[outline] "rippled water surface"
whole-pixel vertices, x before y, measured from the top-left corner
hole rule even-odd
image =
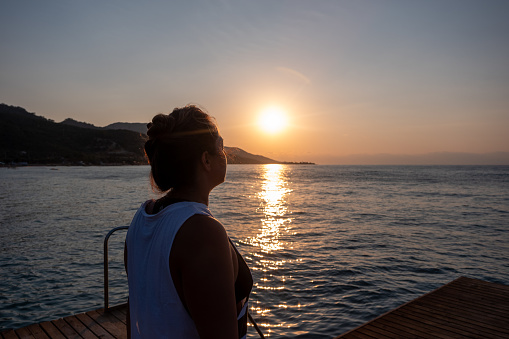
[[[226,182],[211,193],[210,209],[223,223],[253,272],[255,283],[251,300],[251,312],[267,336],[279,338],[330,338],[462,275],[509,285],[509,167],[469,166],[321,166],[299,165],[229,165]],[[0,168],[0,329],[13,328],[89,310],[103,306],[103,238],[112,227],[128,224],[143,200],[157,196],[150,189],[147,166],[127,167],[29,167],[14,169]],[[110,304],[125,302],[127,287],[122,260],[124,230],[112,235],[110,242]],[[250,338],[257,338],[255,330],[250,328]]]

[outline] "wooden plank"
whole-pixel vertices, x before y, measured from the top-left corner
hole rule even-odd
[[[125,304],[118,306],[113,308],[113,309],[117,309],[122,313],[125,315],[127,315],[127,304]]]
[[[407,315],[420,320],[429,324],[435,324],[439,327],[446,326],[444,327],[448,328],[461,331],[464,327],[461,321],[452,318],[447,316],[442,313],[431,310],[422,309],[415,305],[410,305],[402,311]],[[395,313],[397,314],[401,311],[397,311]]]
[[[370,336],[370,338],[385,339],[390,339],[394,338],[391,334],[390,332],[387,332],[373,327],[367,326],[362,328],[357,332]]]
[[[19,338],[22,339],[33,339],[34,337],[31,333],[26,327],[18,329],[15,331]]]
[[[38,325],[40,324],[34,324],[29,326],[26,328],[30,331],[34,338],[39,339],[50,339],[46,334],[43,329]]]
[[[486,325],[486,327],[497,329],[507,329],[507,316],[494,314],[490,312],[485,312],[482,308],[480,311],[478,307],[467,304],[456,304],[451,300],[443,298],[436,298],[431,296],[426,302],[417,302],[418,305],[425,305],[438,311],[443,311],[449,314],[456,314],[471,321]]]
[[[64,321],[68,323],[82,338],[87,339],[95,339],[98,337],[92,333],[76,316],[72,316],[64,318]]]
[[[106,312],[108,312],[114,316],[124,325],[124,328],[126,325],[126,315],[119,310],[117,309],[110,309]]]
[[[450,304],[452,307],[472,309],[480,313],[486,313],[498,317],[503,315],[509,313],[509,301],[504,302],[502,299],[490,299],[479,296],[475,296],[472,294],[468,295],[456,294],[451,291],[451,293],[443,294],[437,294],[430,297],[430,301],[438,302],[440,299],[443,303]]]
[[[375,339],[375,337],[370,336],[360,332],[357,332],[352,335],[354,336],[351,336],[347,339]]]
[[[498,293],[502,295],[508,293],[509,289],[508,285],[499,284],[482,280],[465,277],[461,277],[453,281],[454,285],[458,285],[467,287],[470,289],[475,289],[492,291],[494,293]]]
[[[483,335],[487,338],[500,338],[501,332],[495,333],[486,328],[481,329],[475,324],[470,323],[465,321],[464,319],[460,319],[449,316],[444,316],[443,314],[426,309],[416,305],[412,305],[411,309],[406,311],[410,314],[417,316],[422,316],[437,324],[438,327],[442,324],[455,328],[456,333],[463,333],[465,337],[472,336],[479,336]]]
[[[427,338],[431,339],[432,337],[427,335],[426,333],[407,325],[399,322],[395,322],[390,318],[385,317],[378,320],[376,324],[378,326],[380,326],[388,331],[393,332],[403,338]],[[365,327],[371,328],[371,326],[375,326],[374,322],[373,324],[367,324]]]
[[[18,339],[18,337],[15,332],[14,330],[10,329],[5,331],[4,331],[1,333],[2,337],[2,339]]]
[[[493,314],[479,310],[475,304],[457,304],[444,299],[446,298],[437,298],[434,296],[429,296],[428,298],[417,301],[412,307],[416,307],[427,308],[428,312],[440,313],[444,317],[455,319],[465,327],[469,327],[469,325],[474,325],[480,329],[491,329],[500,333],[506,333],[508,327],[507,316],[505,317],[499,314]]]
[[[373,323],[366,326],[359,328],[359,330],[357,331],[363,332],[366,330],[368,330],[374,333],[376,333],[376,338],[380,337],[381,338],[392,338],[390,339],[398,338],[402,338],[406,339],[406,337],[389,330],[384,329],[382,326],[376,326],[378,325]]]
[[[64,334],[59,331],[57,327],[51,322],[47,321],[48,322],[43,322],[38,325],[42,328],[49,338],[56,339],[67,339]]]
[[[374,322],[367,325],[365,326],[372,330],[377,332],[381,330],[385,331],[392,338],[406,339],[415,338],[421,338],[421,337],[414,334],[410,334],[410,333],[404,330],[395,328],[380,321],[381,322]]]
[[[110,312],[118,318],[122,323],[126,324],[127,308],[127,304],[125,303],[108,309],[107,312]]]
[[[447,306],[442,306],[421,304],[417,304],[412,307],[417,307],[425,310],[429,312],[433,312],[439,314],[445,318],[452,319],[456,321],[464,327],[472,327],[477,328],[481,331],[485,331],[503,334],[504,333],[504,329],[486,322],[481,321],[467,311],[447,308]]]
[[[90,331],[98,337],[103,338],[115,339],[114,338],[114,337],[102,327],[93,319],[91,317],[84,313],[76,315],[76,316]]]
[[[104,310],[96,310],[85,313],[93,319],[102,327],[115,338],[125,338],[127,335],[126,326],[121,323],[119,325],[119,320],[110,313],[108,312],[105,313]]]
[[[451,338],[463,338],[468,337],[469,333],[465,331],[458,331],[454,326],[450,326],[450,324],[438,322],[431,318],[424,317],[414,314],[406,309],[401,309],[393,313],[393,315],[399,317],[400,321],[407,323],[410,321],[415,323],[417,327],[421,328],[428,332],[428,331],[433,334],[435,330],[439,332],[438,337]]]
[[[458,291],[462,291],[466,293],[473,294],[487,298],[491,298],[499,300],[509,301],[509,295],[506,294],[509,293],[509,288],[505,289],[501,289],[496,286],[491,286],[496,284],[491,283],[492,285],[484,285],[475,286],[470,283],[466,284],[453,284],[448,287],[449,289],[453,289]]]
[[[54,320],[52,322],[59,330],[61,332],[65,335],[66,338],[71,339],[78,339],[82,337],[63,319],[61,317],[60,319]]]
[[[487,311],[494,310],[492,313],[495,315],[500,315],[493,306],[495,306],[499,309],[507,308],[500,299],[495,299],[491,300],[474,296],[471,294],[464,293],[462,294],[458,294],[450,290],[445,291],[440,291],[431,295],[426,298],[427,301],[431,301],[435,303],[439,303],[456,307],[464,309],[465,307],[470,308],[474,310],[483,309],[483,312]]]
[[[366,337],[364,334],[357,332],[353,333],[351,333],[346,337],[344,338],[349,339],[375,339],[372,337]]]
[[[466,328],[477,328],[482,331],[493,331],[496,333],[503,333],[503,329],[478,320],[478,319],[467,313],[465,314],[460,314],[460,311],[456,310],[440,310],[436,307],[432,307],[425,305],[413,305],[413,307],[417,309],[421,309],[428,312],[432,312],[445,318],[450,319],[461,325]]]
[[[387,315],[384,319],[387,322],[392,322],[394,326],[404,327],[407,332],[426,338],[435,339],[440,338],[444,339],[455,338],[459,338],[452,333],[449,332],[445,333],[436,328],[429,326],[417,321],[411,319],[399,317],[391,313]]]
[[[468,291],[459,291],[453,288],[448,288],[450,289],[439,291],[429,297],[438,298],[443,298],[457,304],[475,304],[479,307],[484,308],[488,310],[493,310],[497,314],[496,310],[502,310],[509,311],[509,305],[503,302],[502,298],[491,297],[487,297],[484,295],[475,293],[471,293]]]

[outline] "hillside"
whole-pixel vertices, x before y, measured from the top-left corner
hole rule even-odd
[[[116,122],[118,123],[113,123],[102,128],[105,128],[103,129],[117,130],[121,129],[130,130],[139,133],[146,134],[147,132],[147,124],[145,123],[136,123]]]
[[[16,162],[26,162],[32,164],[138,164],[145,163],[143,151],[144,138],[138,133],[126,130],[106,130],[80,127],[67,124],[62,124],[28,112],[23,108],[0,104],[0,161],[5,163]]]
[[[13,163],[25,162],[32,164],[146,164],[143,148],[146,137],[146,125],[142,123],[116,123],[103,127],[98,127],[88,123],[67,119],[59,123],[28,112],[24,108],[0,104],[0,162],[7,163]],[[278,163],[280,162],[258,155],[254,155],[236,147],[225,147],[229,164],[257,164]]]
[[[229,147],[225,146],[225,151],[227,155],[229,165],[230,164],[270,164],[281,163],[277,161],[260,155],[255,155],[247,152],[237,147]]]
[[[70,118],[68,118],[63,121],[59,123],[61,124],[75,126],[85,128],[95,129],[112,130],[128,130],[146,135],[147,128],[145,123],[135,123],[119,122],[110,124],[104,127],[99,127],[89,123],[77,121]]]
[[[63,121],[59,124],[67,125],[84,128],[99,129],[101,129],[101,127],[94,126],[94,125],[89,123],[77,121],[73,119],[69,118],[68,118]]]

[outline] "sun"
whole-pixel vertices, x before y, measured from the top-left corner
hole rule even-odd
[[[259,125],[262,130],[267,133],[271,134],[275,134],[280,132],[284,130],[287,126],[287,122],[286,113],[281,109],[277,107],[270,107],[263,110],[260,115],[259,120]]]

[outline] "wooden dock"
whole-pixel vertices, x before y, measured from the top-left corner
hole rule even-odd
[[[9,330],[1,333],[1,339],[13,339],[36,338],[47,339],[51,338],[74,339],[92,339],[99,338],[106,339],[121,338],[123,339],[127,337],[125,318],[126,319],[127,304],[123,304],[115,307],[109,308],[105,313],[104,309],[100,309],[63,318],[56,320],[39,323],[15,330]]]
[[[509,286],[463,277],[461,277],[429,293],[399,307],[387,313],[336,338],[349,339],[396,338],[448,338],[509,338]]]
[[[393,338],[443,338],[509,338],[509,286],[463,277],[461,277],[429,293],[399,307],[371,321],[336,338],[352,339]],[[10,330],[0,333],[1,339],[45,338],[83,338],[87,339],[102,338],[108,339],[117,338],[122,339],[126,338],[125,318],[127,309],[125,304],[111,308],[106,312],[102,309],[92,311],[51,321],[39,323],[15,330]]]

